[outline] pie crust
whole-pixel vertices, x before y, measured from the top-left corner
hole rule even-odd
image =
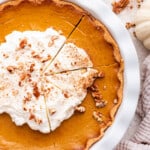
[[[77,112],[69,119],[63,122],[62,125],[53,132],[48,134],[43,134],[37,131],[33,131],[26,125],[19,127],[15,125],[7,114],[0,115],[0,149],[13,150],[35,150],[61,150],[63,149],[68,150],[72,149],[77,150],[88,150],[94,143],[102,138],[104,132],[113,122],[116,113],[122,101],[123,89],[123,68],[124,70],[123,61],[119,49],[115,41],[104,25],[80,7],[68,2],[57,0],[16,0],[14,1],[10,1],[0,5],[0,43],[5,41],[4,37],[8,34],[15,30],[21,31],[30,30],[38,30],[43,31],[50,27],[52,27],[58,31],[61,31],[65,35],[67,39],[66,43],[69,42],[73,43],[79,47],[83,48],[89,55],[94,65],[94,68],[104,72],[105,77],[96,80],[95,83],[98,87],[104,99],[108,101],[107,105],[102,108],[96,108],[95,103],[89,91],[82,105],[86,107],[86,112],[82,114]],[[94,119],[92,115],[94,111],[101,112],[103,121],[100,123]]]

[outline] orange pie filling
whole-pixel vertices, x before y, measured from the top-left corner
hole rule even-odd
[[[116,113],[121,103],[122,98],[123,78],[123,62],[117,45],[115,41],[102,23],[98,21],[88,13],[72,3],[61,1],[44,0],[32,1],[19,0],[8,2],[0,5],[0,43],[1,57],[5,60],[0,62],[1,70],[1,84],[7,81],[7,89],[0,95],[1,99],[0,122],[0,149],[13,150],[20,149],[25,150],[42,149],[55,150],[69,149],[80,150],[89,149],[89,147],[103,136],[104,132],[112,123]],[[15,88],[20,90],[23,96],[17,95]],[[18,38],[12,38],[15,30]],[[18,65],[25,63],[19,71]],[[25,120],[19,121],[19,114]],[[44,36],[42,34],[49,30],[52,30]],[[8,94],[13,92],[13,97]],[[38,32],[33,36],[32,32]],[[7,98],[2,97],[5,93]],[[19,79],[23,79],[22,83]],[[4,109],[1,105],[5,105]],[[15,113],[15,117],[11,114]],[[6,106],[9,111],[6,111]],[[7,79],[4,77],[8,75]],[[25,76],[23,73],[25,70]],[[22,114],[22,109],[24,110]]]

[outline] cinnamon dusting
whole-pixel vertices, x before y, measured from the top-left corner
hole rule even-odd
[[[3,56],[4,58],[8,58],[9,56],[9,55],[4,53]]]

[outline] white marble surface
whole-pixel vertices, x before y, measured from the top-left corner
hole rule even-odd
[[[134,19],[136,15],[137,9],[137,1],[135,0],[130,0],[130,3],[127,8],[124,9],[121,13],[117,15],[121,20],[124,24],[125,26],[126,22],[134,22]],[[144,47],[141,42],[138,39],[137,40],[133,34],[134,30],[134,28],[130,29],[129,28],[129,32],[131,36],[136,49],[139,60],[140,65],[140,69],[142,72],[142,63],[146,56],[148,56],[150,53],[150,51],[144,48]],[[123,138],[128,139],[130,139],[135,132],[140,122],[140,118],[136,113],[135,116],[132,121],[129,127],[127,132],[126,133]],[[111,5],[114,0],[103,0],[110,8],[111,9],[112,9],[112,5]],[[133,9],[130,9],[130,6],[133,6]]]

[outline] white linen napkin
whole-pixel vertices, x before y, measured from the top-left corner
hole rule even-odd
[[[127,140],[126,139],[122,139],[122,140],[118,145],[116,148],[116,150],[150,150],[150,55],[144,60],[142,68],[142,83],[141,95],[139,99],[139,103],[137,109],[137,114],[142,118],[140,123],[136,130],[135,134]]]

